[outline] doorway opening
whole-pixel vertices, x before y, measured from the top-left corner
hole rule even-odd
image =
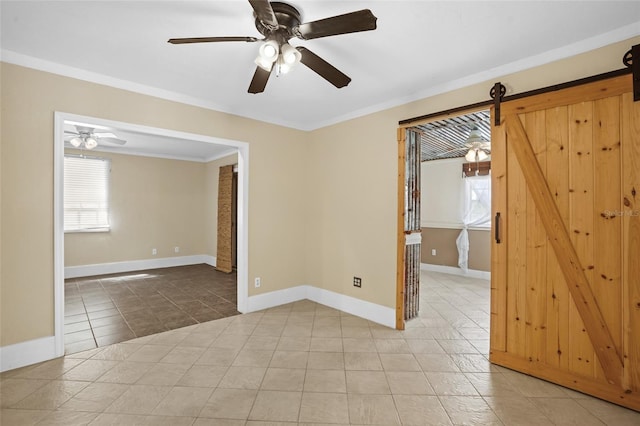
[[[413,285],[407,272],[412,269],[406,265],[407,259],[398,265],[404,269],[403,282],[398,283],[399,291],[403,290],[405,302],[414,291],[419,297],[409,305],[431,309],[429,300],[437,300],[437,290],[428,286],[450,284],[455,280],[454,275],[465,277],[458,280],[463,284],[467,278],[478,279],[478,282],[469,281],[469,285],[481,287],[470,291],[483,292],[482,286],[489,288],[491,261],[491,183],[490,179],[491,127],[489,110],[466,111],[460,116],[442,116],[399,130],[414,133],[419,139],[419,166],[415,172],[404,161],[405,176],[413,174],[418,177],[419,205],[411,210],[419,212],[419,244],[418,291],[412,290]],[[488,340],[489,296],[486,292],[486,321],[481,311],[474,314],[482,324],[474,324],[480,328],[486,325],[486,335]],[[405,228],[401,245],[418,244],[410,241],[408,232]],[[411,185],[405,184],[403,190],[406,194],[411,192]],[[411,206],[405,202],[405,216],[410,216],[406,209]],[[422,312],[421,316],[430,316],[430,312]]]
[[[215,169],[219,162],[229,161],[229,155],[236,155],[230,159],[237,165],[237,214],[234,221],[237,225],[237,273],[237,286],[234,282],[234,297],[230,297],[236,312],[246,312],[248,292],[247,278],[248,272],[248,170],[249,148],[247,143],[176,131],[71,114],[56,112],[55,117],[54,152],[54,262],[55,344],[57,357],[64,354],[65,316],[65,277],[114,273],[122,273],[130,279],[157,279],[159,268],[182,269],[183,275],[191,265],[215,264],[215,257],[208,254],[203,246],[189,247],[189,243],[181,247],[178,242],[165,242],[161,248],[152,242],[137,242],[143,245],[149,243],[148,255],[121,261],[99,261],[76,268],[65,268],[64,184],[65,132],[68,136],[78,124],[89,124],[95,128],[116,129],[117,137],[126,140],[130,152],[126,155],[105,143],[103,149],[90,152],[92,156],[115,156],[140,158],[146,154],[146,149],[158,149],[162,142],[168,142],[165,154],[154,154],[156,161],[173,157],[177,164],[190,162],[188,156],[197,153],[216,153],[213,158],[209,155],[207,165]],[[140,169],[132,178],[144,181],[146,169]],[[146,220],[159,212],[150,211],[138,213]],[[202,275],[206,270],[201,269],[196,272],[192,271],[191,276]],[[194,218],[207,212],[190,211]],[[182,194],[193,200],[197,194]],[[136,145],[133,140],[143,139],[142,145]],[[171,226],[178,228],[182,225],[178,222]],[[79,154],[89,156],[86,149]],[[227,295],[230,290],[227,277]],[[182,156],[182,161],[174,158]]]

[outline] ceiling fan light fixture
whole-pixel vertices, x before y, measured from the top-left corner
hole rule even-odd
[[[274,62],[266,60],[261,56],[259,55],[254,61],[256,65],[268,72],[270,72],[272,68]]]
[[[465,159],[469,162],[475,162],[476,160],[476,158],[477,150],[473,149],[470,149],[465,156]]]
[[[280,75],[286,74],[291,70],[292,66],[293,65],[288,64],[282,60],[279,59],[277,65],[277,74]]]
[[[89,137],[85,139],[85,147],[90,150],[96,148],[98,144],[96,140],[97,139],[91,138],[93,137]]]
[[[481,149],[477,151],[477,157],[479,161],[483,161],[487,159],[489,157],[487,153],[483,150],[482,151]]]
[[[296,49],[292,46],[286,42],[281,48],[281,56],[284,63],[292,66],[300,62],[301,58],[301,53]]]
[[[73,147],[77,148],[82,144],[83,140],[79,137],[73,137],[69,142]]]
[[[471,144],[480,142],[484,142],[486,141],[483,137],[480,131],[476,125],[475,124],[472,128],[466,141],[466,143]]]
[[[269,40],[262,44],[259,50],[259,56],[265,60],[265,62],[268,61],[271,63],[275,62],[277,60],[279,53],[279,47],[278,43],[274,40]]]

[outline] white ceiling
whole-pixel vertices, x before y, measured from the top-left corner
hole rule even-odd
[[[369,7],[378,19],[378,30],[305,41],[292,39],[292,45],[304,45],[351,77],[351,84],[339,90],[301,64],[289,74],[269,80],[264,93],[255,95],[247,93],[259,44],[245,42],[169,45],[167,39],[174,37],[225,36],[261,36],[255,28],[251,5],[245,0],[217,1],[7,1],[0,2],[2,60],[235,114],[299,129],[310,130],[456,88],[548,62],[632,37],[640,34],[640,1],[592,1],[380,1],[320,1],[292,0],[306,22]]]
[[[182,133],[166,131],[162,129],[151,129],[126,123],[121,123],[83,117],[78,117],[72,120],[68,119],[63,121],[63,131],[67,139],[78,132],[77,126],[92,128],[92,134],[110,133],[127,142],[123,145],[115,144],[96,138],[98,146],[91,151],[120,153],[122,154],[175,159],[188,161],[207,162],[230,155],[236,152],[237,148],[222,142],[201,140],[202,138]],[[66,139],[65,143],[65,148],[74,148]]]

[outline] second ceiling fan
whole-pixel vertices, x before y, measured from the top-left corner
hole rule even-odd
[[[213,37],[173,38],[167,41],[172,44],[204,43],[209,42],[231,42],[236,41],[251,42],[264,41],[259,50],[259,55],[255,62],[257,66],[248,90],[249,93],[263,93],[272,71],[284,74],[299,61],[338,88],[347,86],[352,79],[305,47],[294,47],[289,44],[291,37],[305,40],[357,32],[375,30],[377,19],[369,9],[365,9],[307,23],[301,23],[300,11],[287,3],[264,0],[248,0],[254,10],[255,24],[257,29],[265,38],[234,36]]]

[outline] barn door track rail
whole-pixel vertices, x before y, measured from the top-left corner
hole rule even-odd
[[[501,103],[535,95],[556,91],[568,88],[608,79],[632,73],[633,77],[633,87],[634,101],[640,101],[640,44],[632,47],[623,57],[622,61],[625,67],[617,70],[551,86],[506,96],[507,88],[500,82],[496,82],[491,88],[489,93],[491,100],[476,103],[436,112],[412,118],[399,121],[400,126],[407,127],[416,123],[430,120],[438,117],[454,115],[461,112],[480,109],[493,106],[495,109],[495,125],[499,127],[501,123],[500,106]]]

